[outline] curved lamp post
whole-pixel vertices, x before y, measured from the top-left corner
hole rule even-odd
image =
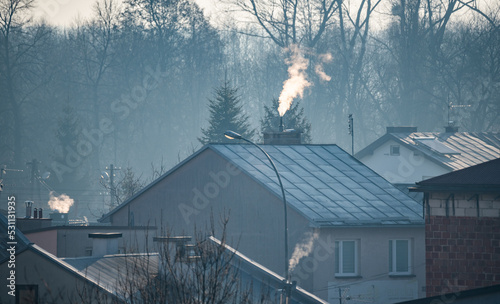
[[[285,241],[285,281],[286,287],[285,285],[286,295],[286,303],[288,303],[288,299],[290,295],[291,291],[291,285],[289,281],[288,243],[288,238],[287,215],[287,207],[284,188],[279,174],[277,169],[274,163],[271,158],[265,150],[255,143],[245,138],[241,135],[233,131],[227,130],[229,131],[224,132],[225,137],[229,139],[239,139],[247,142],[253,145],[259,149],[267,158],[271,164],[275,172],[279,182],[281,189],[284,208]]]

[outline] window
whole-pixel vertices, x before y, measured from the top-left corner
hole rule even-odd
[[[358,276],[358,254],[357,241],[353,240],[344,240],[340,241],[335,241],[335,276]]]
[[[390,155],[393,156],[399,156],[400,154],[400,146],[398,145],[391,145],[390,148]]]
[[[39,303],[38,300],[38,285],[16,285],[16,297],[15,295],[16,300],[15,303],[18,304],[35,304]]]
[[[411,240],[389,240],[389,275],[407,275],[411,274]]]

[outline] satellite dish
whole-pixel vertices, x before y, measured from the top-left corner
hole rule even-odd
[[[42,174],[42,179],[45,180],[49,179],[51,174],[49,171],[47,171]]]
[[[105,181],[109,181],[110,177],[109,179],[109,175],[108,172],[104,171],[102,171],[101,174],[101,179],[103,179]]]

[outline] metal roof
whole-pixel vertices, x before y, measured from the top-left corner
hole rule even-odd
[[[15,221],[13,225],[8,225],[10,224],[6,216],[0,213],[0,263],[2,263],[9,258],[10,253],[6,250],[12,245],[15,245],[16,250],[16,254],[26,249],[32,242],[17,228],[13,229],[8,227],[15,227]],[[15,236],[15,239],[10,239],[11,235]],[[11,234],[13,230],[16,234]]]
[[[416,183],[416,188],[411,189],[414,191],[439,190],[443,191],[452,188],[463,191],[469,191],[473,190],[474,192],[489,191],[493,191],[498,192],[500,189],[500,158],[499,158],[463,169],[452,172],[425,180]]]
[[[263,148],[273,160],[280,174],[285,189],[287,203],[317,226],[386,225],[400,225],[423,224],[422,211],[421,205],[336,145],[264,145]],[[245,144],[210,144],[211,148],[230,161],[276,195],[281,198],[281,191],[275,173],[264,154],[256,146]]]
[[[410,133],[388,133],[357,153],[356,157],[360,159],[373,151],[385,142],[392,139],[405,145],[409,148],[420,152],[436,163],[453,171],[462,169],[488,161],[495,159],[500,157],[500,133],[476,132],[414,132]]]
[[[152,277],[158,275],[159,263],[158,253],[153,253],[147,254],[119,254],[94,257],[60,258],[61,260],[70,265],[77,270],[80,275],[98,284],[103,288],[118,296],[124,296],[130,287],[125,280],[130,279],[130,274],[134,274],[134,286],[139,287],[141,284],[139,274],[146,274]],[[142,284],[146,285],[146,279]]]

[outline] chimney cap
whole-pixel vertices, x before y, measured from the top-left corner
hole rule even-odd
[[[159,237],[153,237],[153,241],[156,242],[173,242],[177,243],[188,242],[192,240],[192,237],[190,236],[173,236],[175,237],[169,236],[161,236]]]
[[[109,238],[118,238],[122,237],[122,233],[114,232],[110,232],[106,233],[102,232],[99,232],[95,233],[89,233],[88,237],[91,238],[98,238],[102,239]]]

